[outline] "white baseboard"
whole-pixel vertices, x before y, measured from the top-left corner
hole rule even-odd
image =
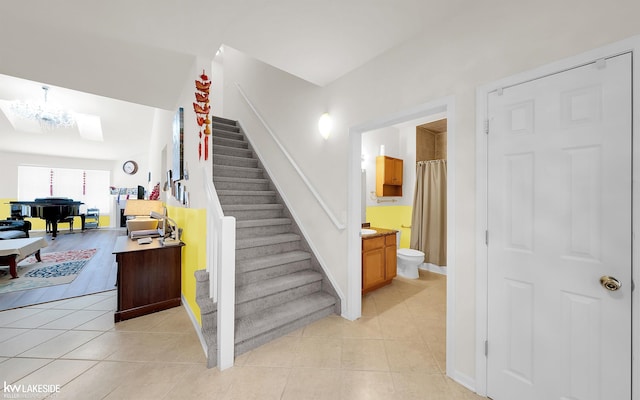
[[[206,358],[208,354],[208,347],[205,340],[204,336],[203,336],[201,327],[192,311],[183,295],[181,295],[182,300],[182,304],[188,315],[192,323],[197,334],[203,349],[205,357]]]
[[[423,264],[419,266],[419,269],[425,270],[431,272],[440,274],[445,275],[447,275],[447,270],[446,266],[440,266],[430,263],[423,263]]]

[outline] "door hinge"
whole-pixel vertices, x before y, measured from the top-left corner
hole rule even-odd
[[[484,345],[484,352],[485,356],[488,356],[488,340],[485,340]]]
[[[488,247],[488,230],[485,230],[485,243]]]
[[[490,134],[489,133],[489,121],[488,119],[484,121],[484,130],[486,135]]]

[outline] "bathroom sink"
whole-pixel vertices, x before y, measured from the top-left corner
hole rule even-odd
[[[360,234],[361,236],[366,235],[373,234],[377,233],[377,231],[372,229],[368,229],[362,228]]]

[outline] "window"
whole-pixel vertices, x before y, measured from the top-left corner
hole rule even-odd
[[[87,208],[99,208],[101,214],[110,214],[110,196],[109,191],[110,171],[73,169],[26,166],[18,166],[18,200],[30,201],[36,198],[51,197],[64,197],[85,203],[80,209],[85,213]]]

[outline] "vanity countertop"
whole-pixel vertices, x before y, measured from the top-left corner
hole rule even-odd
[[[376,231],[376,233],[362,235],[362,239],[367,239],[379,237],[388,235],[395,234],[399,231],[395,230],[389,229],[374,227],[370,227],[366,229],[371,229]]]

